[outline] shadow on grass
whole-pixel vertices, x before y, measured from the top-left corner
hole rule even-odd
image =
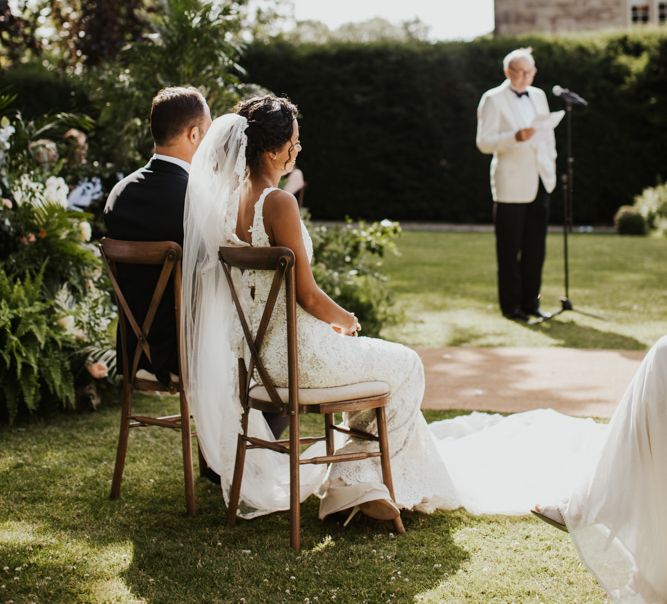
[[[452,531],[464,521],[463,513],[405,514],[406,536],[393,536],[389,525],[358,517],[345,529],[340,520],[317,520],[317,500],[311,497],[302,508],[302,555],[296,556],[289,547],[288,513],[279,513],[239,523],[235,529],[226,529],[224,507],[218,488],[202,478],[195,484],[199,507],[196,518],[185,517],[178,434],[160,429],[132,432],[121,501],[108,500],[116,441],[118,410],[110,407],[94,414],[56,418],[47,424],[36,422],[0,431],[0,557],[9,570],[3,572],[0,600],[71,601],[231,602],[332,601],[343,602],[412,601],[416,594],[432,588],[456,571],[469,555],[452,541]],[[154,404],[145,398],[138,401],[138,411],[172,411],[177,404],[168,398]]]
[[[583,342],[586,348],[617,350],[646,350],[646,344],[634,338],[611,331],[613,324],[605,322],[601,324],[603,329],[598,329],[577,323],[571,320],[569,313],[565,313],[550,320],[541,323],[524,325],[530,329],[536,329],[549,337],[559,346],[566,347],[581,348]]]
[[[600,328],[583,325],[572,320],[572,315],[566,313],[547,321],[528,323],[515,322],[516,325],[530,331],[537,331],[550,339],[554,346],[584,349],[621,350],[647,350],[646,343],[632,337],[622,334],[613,331],[614,323],[600,322]],[[455,347],[460,346],[469,346],[471,342],[483,342],[488,335],[483,329],[475,326],[465,326],[457,325],[451,328],[452,333],[448,339],[447,346]]]

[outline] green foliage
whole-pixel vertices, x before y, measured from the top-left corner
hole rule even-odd
[[[206,0],[160,0],[157,12],[145,14],[147,33],[144,40],[125,47],[118,55],[115,62],[106,64],[103,69],[90,71],[86,77],[93,101],[99,111],[98,128],[91,142],[97,156],[104,157],[114,171],[131,172],[144,161],[152,146],[148,119],[152,98],[163,87],[177,85],[192,85],[198,87],[206,97],[214,114],[228,110],[238,99],[236,91],[238,75],[243,70],[237,63],[240,53],[239,30],[243,14],[239,2],[228,1],[212,3]]]
[[[667,235],[667,183],[648,188],[635,198],[634,206],[644,218],[648,229],[662,235]]]
[[[622,235],[646,235],[648,230],[646,220],[638,208],[628,205],[622,205],[617,211],[614,216],[614,225],[617,232]]]
[[[312,235],[314,251],[313,272],[318,285],[338,303],[346,309],[356,314],[363,328],[363,336],[379,336],[382,327],[392,323],[396,318],[392,310],[393,296],[387,285],[387,279],[381,272],[383,258],[389,253],[396,253],[395,239],[401,234],[400,224],[386,220],[378,223],[367,224],[363,221],[355,225],[349,219],[345,225],[329,227],[320,225],[309,229]]]
[[[53,301],[44,298],[42,283],[44,268],[38,272],[34,278],[28,275],[23,280],[12,280],[0,266],[0,390],[4,404],[0,407],[0,415],[6,414],[11,423],[23,405],[31,413],[37,409],[42,398],[44,389],[54,398],[66,406],[72,405],[74,401],[73,378],[70,365],[71,340],[63,329],[54,320]]]
[[[88,93],[76,77],[65,77],[61,71],[39,62],[31,62],[24,64],[19,64],[0,72],[0,89],[6,90],[16,95],[20,102],[21,113],[27,119],[31,119],[55,112],[75,112],[90,113],[91,109]]]
[[[0,296],[3,302],[0,340],[2,395],[0,418],[6,417],[10,422],[23,410],[34,412],[46,402],[55,402],[66,407],[74,403],[74,389],[113,372],[113,344],[109,330],[112,307],[101,271],[101,263],[90,242],[91,230],[87,214],[67,209],[68,185],[58,173],[74,178],[85,159],[85,134],[75,130],[71,149],[43,137],[57,131],[65,123],[77,122],[75,116],[59,115],[26,122],[18,114],[11,120],[5,115],[0,120]]]
[[[308,202],[315,219],[339,219],[345,215],[369,219],[432,220],[455,222],[491,222],[489,175],[490,156],[481,154],[475,145],[477,103],[485,90],[502,83],[502,57],[515,47],[532,45],[539,70],[535,84],[548,92],[555,83],[572,88],[588,99],[590,106],[573,113],[573,151],[576,160],[574,222],[610,224],[616,209],[661,177],[667,180],[667,164],[663,161],[667,127],[667,35],[658,32],[568,37],[481,38],[471,42],[346,44],[340,43],[293,45],[283,41],[249,46],[242,59],[250,81],[290,97],[300,107],[303,151],[298,160],[308,182]],[[565,126],[557,128],[559,173],[564,171]],[[561,193],[559,189],[553,195],[552,218],[556,223],[562,219]],[[552,110],[561,109],[561,100],[549,95]]]
[[[0,224],[0,249],[6,254],[5,265],[7,272],[15,276],[25,273],[34,274],[42,265],[45,259],[49,260],[44,276],[44,286],[53,296],[64,282],[79,296],[83,295],[92,270],[99,265],[99,260],[93,252],[91,246],[82,246],[81,221],[86,219],[89,215],[79,212],[69,211],[53,203],[33,207],[25,203],[11,213],[6,210],[0,213],[5,219]]]

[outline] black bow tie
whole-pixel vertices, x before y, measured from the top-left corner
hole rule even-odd
[[[525,95],[527,97],[529,97],[529,93],[527,90],[522,92],[519,92],[511,88],[510,88],[513,93],[518,97],[516,98],[520,98]]]

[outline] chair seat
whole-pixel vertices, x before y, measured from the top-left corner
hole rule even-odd
[[[137,379],[148,381],[158,382],[157,377],[152,373],[144,369],[138,369],[134,377]],[[171,383],[178,384],[179,382],[179,376],[170,372],[170,377]]]
[[[318,388],[299,388],[299,404],[304,405],[314,405],[354,400],[384,396],[389,393],[389,385],[379,380],[332,387]],[[250,398],[266,402],[272,402],[267,389],[260,385],[254,385],[249,392]],[[284,403],[288,403],[289,388],[276,388],[279,397]]]

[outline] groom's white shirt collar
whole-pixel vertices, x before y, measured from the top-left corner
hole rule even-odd
[[[159,154],[155,153],[151,159],[156,159],[169,162],[175,164],[179,166],[189,173],[190,171],[191,164],[181,159],[171,156]]]

